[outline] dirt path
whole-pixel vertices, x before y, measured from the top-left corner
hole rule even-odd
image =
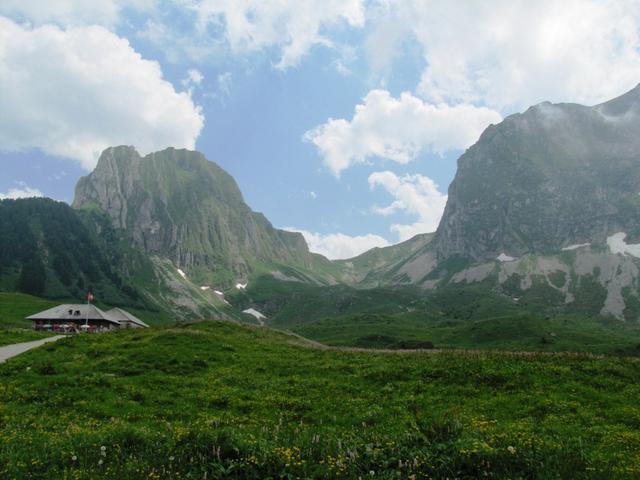
[[[49,337],[39,340],[21,343],[14,344],[0,347],[0,363],[3,363],[7,360],[29,350],[40,346],[46,343],[52,342],[66,337],[63,335],[59,335],[57,336]]]

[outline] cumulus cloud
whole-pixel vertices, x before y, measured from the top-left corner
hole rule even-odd
[[[198,31],[202,34],[212,29],[223,32],[224,37],[232,52],[243,54],[256,52],[272,47],[279,48],[280,58],[275,67],[283,70],[297,65],[300,60],[315,45],[333,46],[331,39],[323,33],[328,27],[343,24],[353,27],[363,27],[365,19],[365,11],[362,0],[305,0],[286,2],[278,0],[245,0],[241,2],[234,0],[193,0],[187,4],[196,12]]]
[[[5,193],[0,193],[0,200],[7,199],[29,198],[34,197],[42,197],[43,193],[39,190],[34,188],[29,187],[25,184],[23,182],[19,182],[20,186],[16,188],[11,188]]]
[[[65,30],[49,25],[31,29],[0,17],[0,129],[0,150],[17,151],[30,148],[39,148],[46,153],[75,159],[88,169],[94,166],[101,151],[109,145],[134,144],[141,153],[173,146],[193,149],[204,122],[200,107],[196,106],[187,92],[176,92],[173,86],[163,78],[158,62],[145,60],[125,40],[99,26],[70,28]]]
[[[368,234],[359,236],[351,236],[340,233],[324,234],[310,232],[292,227],[289,227],[284,230],[297,232],[301,233],[309,246],[310,251],[321,254],[330,259],[344,259],[351,258],[375,247],[383,247],[391,245],[386,239],[380,236],[372,234]]]
[[[381,1],[384,8],[371,9],[371,29],[367,43],[372,67],[382,68],[393,62],[394,49],[377,48],[386,37],[396,43],[407,40],[416,41],[422,50],[426,66],[417,89],[419,95],[430,102],[469,103],[488,106],[499,111],[521,109],[543,101],[569,101],[591,104],[606,100],[634,87],[640,77],[640,2],[633,0],[564,0],[515,1],[491,0],[479,2],[465,2],[406,0]]]
[[[371,90],[361,104],[357,105],[352,120],[330,119],[325,123],[305,133],[303,138],[315,144],[323,158],[325,164],[335,176],[339,176],[340,172],[357,163],[363,163],[374,156],[406,164],[422,152],[429,151],[441,153],[450,150],[464,149],[476,141],[480,134],[489,124],[499,122],[501,118],[500,114],[487,108],[468,105],[449,106],[445,104],[434,105],[427,103],[407,92],[401,94],[399,98],[393,98],[389,92],[384,90]]]
[[[401,212],[417,217],[417,221],[412,224],[392,224],[390,230],[397,233],[400,241],[406,240],[417,234],[432,232],[436,230],[446,204],[447,196],[439,191],[437,185],[432,179],[419,174],[399,176],[389,171],[373,172],[368,179],[369,187],[373,189],[379,186],[385,189],[394,199],[392,203],[385,207],[374,207],[373,211],[378,214],[386,216]]]

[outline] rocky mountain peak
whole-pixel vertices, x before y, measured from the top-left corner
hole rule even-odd
[[[310,264],[312,257],[301,234],[280,231],[274,228],[264,216],[252,211],[245,203],[235,180],[226,172],[199,152],[170,148],[141,157],[133,147],[122,146],[105,149],[95,170],[78,182],[73,206],[82,209],[98,208],[108,214],[114,226],[131,237],[136,246],[149,253],[169,258],[178,268],[202,282],[225,286],[246,278],[259,265],[269,265],[281,262],[305,266]]]
[[[640,87],[631,91],[611,101],[591,107],[574,104],[559,104],[541,103],[522,113],[509,116],[501,124],[489,127],[475,144],[458,160],[458,170],[449,190],[448,202],[433,243],[439,259],[456,254],[478,260],[494,259],[502,253],[515,257],[528,253],[559,252],[564,246],[588,242],[604,245],[608,236],[621,230],[637,238],[640,233],[640,119],[636,112],[640,104]]]

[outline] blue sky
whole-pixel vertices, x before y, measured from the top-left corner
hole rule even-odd
[[[92,170],[101,149],[114,144],[133,144],[144,154],[171,145],[199,150],[234,175],[250,207],[265,214],[277,227],[301,230],[314,250],[334,258],[347,258],[374,246],[388,245],[437,228],[459,155],[476,140],[486,126],[543,100],[596,104],[632,89],[640,80],[640,1],[525,1],[303,0],[287,2],[271,0],[142,0],[66,1],[4,0],[0,10],[0,198],[39,195],[71,202],[76,179]]]

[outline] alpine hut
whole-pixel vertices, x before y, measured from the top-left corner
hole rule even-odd
[[[115,309],[105,312],[94,305],[90,304],[64,304],[26,317],[33,322],[33,328],[36,330],[47,330],[63,332],[81,332],[86,331],[90,332],[107,331],[130,326],[134,324],[138,327],[148,327],[145,323],[121,309]],[[120,320],[124,316],[126,320]],[[116,310],[119,312],[112,312]]]

